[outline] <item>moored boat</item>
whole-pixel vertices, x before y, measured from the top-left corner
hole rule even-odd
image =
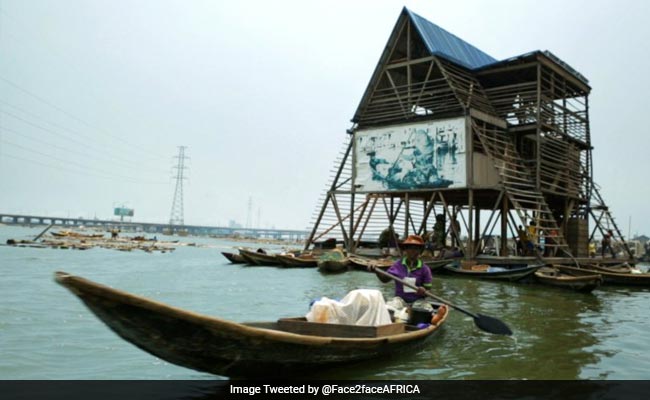
[[[428,266],[432,272],[438,270],[442,269],[445,265],[459,262],[458,258],[444,259],[429,258],[423,257],[422,259],[424,263]]]
[[[254,251],[243,249],[239,249],[240,255],[245,259],[247,263],[251,265],[268,266],[276,266],[281,265],[281,262],[276,258],[275,254],[269,254],[258,251]]]
[[[292,373],[319,372],[327,368],[374,359],[383,359],[389,356],[417,350],[423,347],[445,323],[448,313],[443,311],[437,321],[422,329],[400,323],[368,327],[362,326],[306,322],[303,318],[281,319],[271,322],[239,323],[188,311],[115,289],[63,272],[56,272],[55,280],[71,291],[103,322],[123,339],[145,351],[171,363],[200,371],[228,377],[284,377]]]
[[[378,268],[387,269],[396,261],[392,258],[374,258],[364,257],[356,255],[350,255],[348,258],[352,267],[356,269],[366,270],[371,264]]]
[[[243,256],[239,254],[227,252],[220,253],[232,263],[235,264],[241,264],[246,263],[246,261]]]
[[[444,270],[453,274],[466,277],[485,279],[505,280],[510,281],[519,281],[531,275],[536,271],[543,266],[542,264],[536,265],[521,264],[509,265],[491,265],[483,264],[479,265],[463,266],[458,262],[454,262],[443,265]]]
[[[350,261],[340,249],[336,249],[323,253],[319,258],[317,264],[319,271],[323,273],[341,273],[347,271]]]
[[[590,264],[581,264],[581,268],[589,269],[594,271],[615,273],[624,274],[638,274],[642,273],[640,270],[632,266],[627,263],[612,265]]]
[[[275,257],[280,262],[283,267],[290,268],[308,268],[317,267],[318,259],[311,255],[303,255],[283,254],[279,254]]]
[[[570,266],[558,265],[554,265],[563,272],[572,273],[578,275],[585,275],[597,273],[602,276],[604,284],[609,285],[642,286],[650,286],[650,273],[615,272],[609,272],[606,268],[602,267],[597,270],[590,268],[586,268],[582,266],[579,268]]]
[[[557,268],[545,266],[537,270],[534,274],[537,281],[544,284],[564,288],[571,289],[579,292],[588,293],[592,291],[601,285],[603,280],[602,276],[594,273],[587,275],[576,275],[565,272],[563,272]]]

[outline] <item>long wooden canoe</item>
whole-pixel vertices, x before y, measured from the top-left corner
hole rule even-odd
[[[384,269],[388,269],[396,260],[392,258],[372,258],[355,255],[350,255],[348,258],[352,267],[356,269],[366,270],[370,265],[374,265],[378,268]]]
[[[397,259],[389,257],[376,259],[355,255],[350,255],[348,258],[353,268],[366,270],[370,264],[382,269],[388,269]],[[423,262],[433,271],[443,267],[444,265],[455,262],[457,259],[444,259],[422,258]]]
[[[276,258],[275,254],[269,254],[243,249],[239,249],[240,254],[248,263],[252,265],[267,266],[276,266],[281,265],[280,261]]]
[[[531,275],[536,271],[544,265],[501,265],[497,266],[493,265],[474,265],[468,268],[462,268],[460,264],[456,262],[452,262],[443,266],[444,270],[460,276],[473,278],[518,281],[523,279]]]
[[[606,272],[624,274],[631,274],[633,273],[638,274],[642,272],[640,270],[626,263],[621,264],[613,265],[589,264],[581,264],[581,267],[592,270],[602,272]]]
[[[450,264],[457,263],[459,262],[460,258],[449,258],[445,259],[429,258],[423,257],[422,259],[424,263],[428,266],[432,272],[441,269],[446,265]]]
[[[289,374],[298,372],[302,375],[308,371],[321,371],[325,368],[372,359],[383,359],[388,356],[417,350],[426,344],[446,321],[449,312],[444,312],[439,322],[422,329],[398,323],[374,327],[309,323],[300,318],[257,323],[239,323],[188,311],[115,289],[63,272],[56,272],[55,280],[76,295],[97,317],[122,338],[143,350],[171,363],[200,371],[228,377],[285,377]]]
[[[232,263],[235,264],[241,264],[246,263],[246,260],[239,254],[227,252],[220,253]]]
[[[296,256],[287,254],[279,254],[274,257],[280,262],[283,267],[288,268],[308,268],[317,267],[318,258],[313,256],[301,255]]]
[[[605,285],[642,286],[650,286],[650,273],[629,273],[631,272],[624,273],[610,272],[604,267],[597,270],[586,268],[579,268],[561,265],[554,265],[563,272],[571,273],[578,275],[585,275],[597,273],[602,276]]]
[[[547,266],[541,268],[534,273],[537,281],[544,284],[574,290],[579,292],[588,293],[592,291],[601,285],[603,281],[603,279],[601,275],[594,273],[587,275],[577,275],[562,271],[553,267],[545,267]]]

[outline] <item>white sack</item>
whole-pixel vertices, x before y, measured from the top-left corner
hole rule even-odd
[[[374,326],[385,325],[391,323],[391,319],[382,294],[379,290],[365,289],[358,289],[350,292],[340,301],[338,301],[324,297],[314,303],[306,317],[309,322],[329,323],[353,325]]]

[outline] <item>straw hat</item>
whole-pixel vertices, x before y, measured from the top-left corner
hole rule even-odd
[[[418,235],[410,235],[401,243],[401,247],[412,246],[424,247],[424,241],[422,237]]]

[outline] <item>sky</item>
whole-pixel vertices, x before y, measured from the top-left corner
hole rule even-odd
[[[138,0],[89,1],[81,0],[0,0],[0,212],[38,215],[111,219],[114,207],[124,206],[135,209],[134,221],[167,223],[171,214],[179,146],[186,146],[183,204],[185,224],[226,226],[231,220],[261,228],[306,229],[344,142],[352,118],[401,10],[405,6],[499,60],[537,50],[549,50],[587,77],[592,90],[589,100],[595,179],[624,234],[650,233],[650,210],[646,205],[648,196],[649,146],[647,123],[650,61],[647,41],[650,36],[650,1],[463,1],[398,1],[378,0],[276,1]]]

